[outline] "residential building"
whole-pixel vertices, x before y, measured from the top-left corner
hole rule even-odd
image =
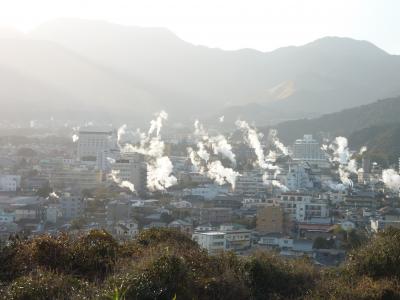
[[[147,165],[145,161],[145,157],[143,154],[135,153],[124,153],[121,158],[116,160],[112,167],[113,171],[117,172],[115,175],[117,178],[123,181],[128,181],[132,183],[134,187],[137,192],[145,192],[147,188]]]
[[[228,208],[201,208],[200,211],[200,218],[199,223],[202,224],[208,223],[215,224],[229,223],[231,221],[232,215],[232,209]]]
[[[102,183],[102,171],[94,169],[78,168],[68,169],[63,170],[55,171],[50,174],[50,184],[52,188],[58,189],[62,189],[66,187],[70,187],[82,190],[83,189],[89,189],[97,187]]]
[[[65,193],[59,198],[61,214],[63,218],[67,220],[76,219],[83,216],[85,212],[85,200],[81,197],[76,196],[72,195],[69,193]]]
[[[277,202],[289,216],[291,220],[299,221],[303,221],[308,219],[317,217],[324,218],[329,216],[329,209],[327,201],[323,199],[315,198],[311,195],[299,193],[289,192],[287,193],[283,193],[278,197]]]
[[[115,232],[118,238],[127,239],[133,239],[139,232],[139,227],[137,222],[133,220],[121,220],[117,222],[114,228],[115,228]]]
[[[266,194],[266,190],[267,190],[262,178],[263,174],[258,171],[253,172],[245,172],[240,176],[236,177],[235,189],[234,193],[247,198],[256,198]]]
[[[17,175],[0,175],[0,192],[13,192],[17,191],[18,188],[19,190],[21,183],[21,176]]]
[[[228,250],[239,251],[249,249],[251,246],[251,230],[246,229],[242,226],[240,226],[233,224],[225,224],[220,226],[219,231],[225,233],[226,245],[226,249]]]
[[[281,233],[285,232],[284,219],[284,213],[283,209],[279,206],[269,206],[265,207],[259,207],[257,211],[256,226],[256,231],[262,234],[273,233]]]
[[[184,220],[178,219],[179,220],[175,220],[168,224],[168,227],[171,228],[177,229],[183,233],[188,234],[192,234],[193,229],[193,225],[191,223]]]
[[[227,249],[226,245],[227,245],[224,232],[212,231],[208,231],[210,232],[198,232],[193,234],[192,239],[198,243],[200,247],[207,250],[209,254],[216,254],[220,252],[224,251]]]

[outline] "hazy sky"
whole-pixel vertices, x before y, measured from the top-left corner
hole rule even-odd
[[[253,48],[265,51],[288,45],[300,45],[327,35],[344,36],[368,40],[390,53],[400,54],[400,0],[249,0],[243,1],[227,0],[97,0],[0,0],[0,25],[11,26],[26,31],[45,21],[61,17],[74,17],[88,19],[101,19],[125,25],[154,26],[169,28],[184,40],[194,43],[226,49]]]

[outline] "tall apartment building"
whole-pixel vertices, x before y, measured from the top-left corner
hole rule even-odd
[[[135,190],[138,192],[145,192],[147,187],[147,165],[145,161],[145,158],[143,154],[135,153],[124,153],[121,158],[116,160],[112,167],[112,169],[118,172],[117,177],[122,180],[131,182],[134,186]]]
[[[312,135],[304,135],[303,139],[297,139],[294,144],[293,147],[293,159],[296,160],[310,161],[311,162],[326,161],[326,158],[324,153],[321,149],[321,147],[319,143],[314,139]]]

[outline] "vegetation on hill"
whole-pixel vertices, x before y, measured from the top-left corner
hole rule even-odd
[[[391,229],[379,234],[364,246],[351,253],[344,265],[330,269],[316,268],[306,257],[288,261],[270,252],[260,252],[248,257],[240,257],[228,252],[215,256],[210,256],[188,237],[177,231],[166,229],[150,229],[139,234],[135,240],[119,244],[106,231],[93,231],[78,237],[63,235],[56,237],[42,236],[26,241],[16,240],[0,251],[0,299],[398,299],[400,295],[400,275],[398,267],[400,263],[400,229]]]
[[[368,149],[367,153],[371,160],[371,161],[375,161],[386,167],[392,164],[397,164],[400,153],[400,123],[396,124],[389,124],[369,127],[355,132],[350,135],[349,140],[350,146],[355,149],[359,149],[360,147],[365,145]]]
[[[400,124],[399,116],[400,114],[400,97],[393,98],[382,100],[372,103],[334,113],[324,115],[318,118],[312,119],[304,119],[284,122],[277,125],[280,138],[287,143],[291,143],[296,139],[302,137],[304,133],[312,134],[317,137],[330,136],[334,137],[340,135],[349,136],[356,132],[366,128],[384,125],[387,125],[390,129],[389,125]]]

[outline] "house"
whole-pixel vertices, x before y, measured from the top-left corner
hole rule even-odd
[[[287,248],[291,249],[293,246],[293,239],[282,235],[280,234],[275,234],[271,233],[273,234],[268,234],[264,236],[260,237],[260,239],[258,242],[259,245],[266,246],[267,248],[274,249],[287,249]]]
[[[129,239],[133,239],[139,232],[139,227],[137,222],[133,220],[121,220],[116,223],[116,224],[114,228],[116,235],[118,238]]]
[[[184,233],[189,234],[191,234],[193,230],[193,228],[192,224],[184,220],[179,219],[174,221],[173,221],[170,223],[168,225],[169,228],[174,228],[179,230]]]

